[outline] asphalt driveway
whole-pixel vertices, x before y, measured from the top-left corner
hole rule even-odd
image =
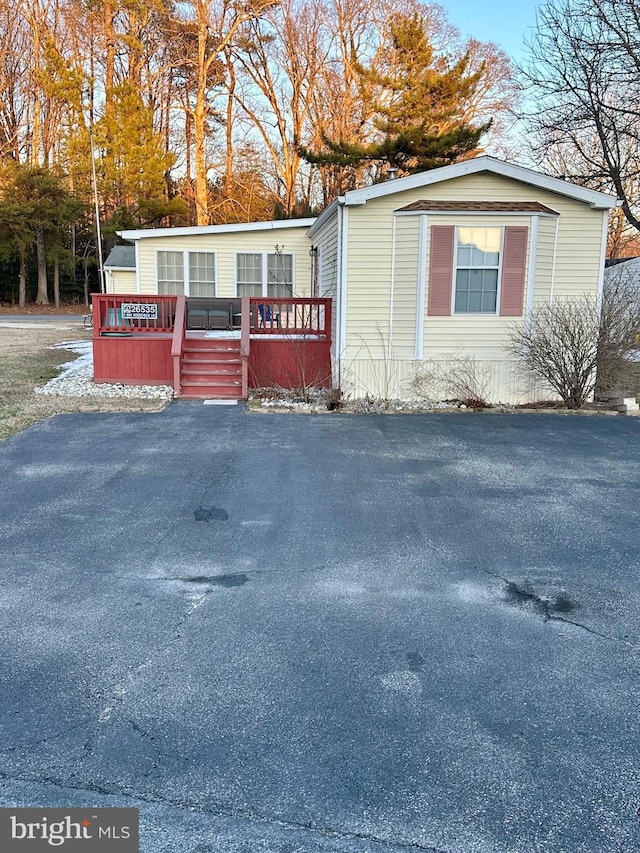
[[[181,402],[156,415],[72,415],[49,420],[0,445],[0,805],[137,806],[141,817],[141,850],[150,853],[388,853],[413,850],[458,853],[634,853],[640,850],[640,536],[638,524],[640,419],[542,415],[313,416],[248,414],[243,409]]]

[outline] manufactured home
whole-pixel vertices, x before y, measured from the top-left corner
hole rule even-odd
[[[348,395],[408,399],[418,396],[438,397],[454,384],[456,371],[465,371],[488,401],[518,402],[548,394],[548,389],[530,387],[504,348],[511,324],[524,322],[537,303],[587,294],[597,299],[602,289],[609,210],[617,204],[616,198],[486,156],[345,193],[314,219],[128,231],[119,234],[128,245],[118,246],[105,265],[108,293],[95,297],[96,381],[172,381],[179,396],[245,396],[250,385],[294,386],[331,383]],[[214,374],[216,361],[227,364],[222,373]]]

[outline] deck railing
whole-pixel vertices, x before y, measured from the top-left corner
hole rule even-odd
[[[329,338],[331,333],[331,299],[293,298],[261,298],[251,297],[250,302],[250,334],[310,336],[310,335]]]
[[[175,319],[177,297],[173,296],[92,294],[94,336],[110,334],[173,332]]]
[[[184,296],[178,296],[176,299],[175,326],[172,340],[171,355],[173,363],[173,385],[176,396],[179,396],[181,392],[181,373],[182,353],[185,336],[186,326],[186,300]]]
[[[109,334],[174,333],[178,296],[92,294],[94,336]],[[270,298],[250,297],[248,317],[243,313],[243,321],[248,321],[248,328],[251,335],[310,335],[329,338],[331,333],[331,299],[293,298]]]

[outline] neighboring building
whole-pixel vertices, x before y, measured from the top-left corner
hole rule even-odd
[[[632,286],[640,290],[640,258],[615,259],[607,260],[604,276],[605,283],[609,282]]]
[[[132,293],[136,291],[136,261],[135,248],[131,246],[118,245],[112,249],[104,264],[107,293]]]
[[[589,294],[596,300],[602,288],[609,210],[617,204],[615,198],[488,157],[481,158],[348,192],[315,219],[233,225],[122,232],[121,236],[135,244],[135,287],[129,293],[197,296],[332,297],[334,382],[347,394],[405,398],[446,394],[452,374],[461,369],[474,373],[486,400],[516,402],[549,393],[545,388],[529,388],[503,349],[510,324],[523,320],[537,302]],[[131,274],[112,265],[112,292],[123,293],[130,287]]]

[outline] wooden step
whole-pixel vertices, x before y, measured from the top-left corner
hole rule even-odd
[[[230,399],[242,399],[242,364],[240,340],[193,338],[189,338],[183,342],[181,365],[181,397],[201,399],[211,398]]]
[[[212,361],[210,362],[230,360],[241,362],[241,356],[239,350],[222,350],[200,349],[183,349],[183,361]]]
[[[239,398],[242,396],[242,384],[229,380],[225,382],[219,381],[215,383],[205,379],[199,380],[191,378],[181,383],[181,396],[188,396],[195,393],[213,397],[221,395],[228,396],[233,396]]]
[[[211,376],[212,378],[221,377],[241,378],[242,372],[240,366],[234,365],[217,365],[213,366],[203,362],[194,362],[190,364],[183,364],[182,373],[182,377],[193,376]]]
[[[236,382],[231,380],[225,381],[206,379],[203,378],[198,380],[182,380],[180,397],[211,398],[238,399],[242,399],[242,385],[241,381]]]
[[[202,356],[194,356],[194,354],[189,354],[189,356],[182,359],[183,364],[207,364],[216,365],[233,364],[242,365],[242,360],[240,357],[233,354],[222,354],[218,356],[211,357],[210,355]]]
[[[184,340],[183,349],[195,348],[198,349],[222,349],[226,348],[237,349],[241,349],[241,342],[238,340],[232,340],[224,339],[220,340],[200,338],[189,338]]]
[[[240,375],[226,375],[196,374],[182,377],[182,385],[191,385],[195,384],[202,385],[210,385],[213,387],[220,385],[231,385],[241,387],[242,384]]]

